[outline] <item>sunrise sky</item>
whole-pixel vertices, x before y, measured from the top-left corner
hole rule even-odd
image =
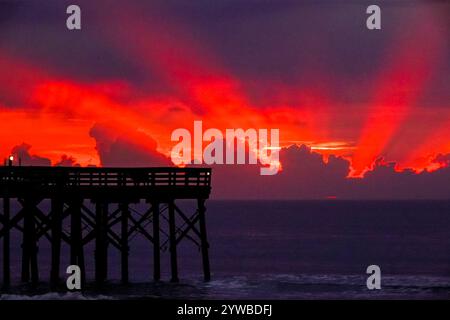
[[[5,159],[14,148],[30,155],[31,159],[49,159],[52,164],[109,165],[133,164],[133,156],[150,165],[165,164],[174,143],[170,141],[171,132],[177,128],[192,128],[194,120],[202,120],[205,128],[279,128],[282,147],[305,144],[311,152],[323,155],[325,163],[331,154],[340,157],[347,162],[346,175],[361,178],[377,165],[389,164],[396,171],[438,171],[448,166],[450,149],[450,1],[376,1],[382,7],[382,30],[367,31],[365,9],[372,1],[231,0],[211,1],[202,0],[126,1],[26,1],[0,1],[0,157]],[[80,5],[82,12],[82,31],[67,31],[65,7],[73,3]],[[293,165],[282,161],[283,168]],[[286,156],[284,161],[297,161]]]

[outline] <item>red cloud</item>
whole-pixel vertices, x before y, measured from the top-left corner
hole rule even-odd
[[[119,132],[114,128],[103,125],[97,124],[91,129],[90,134],[96,141],[96,148],[99,154],[102,166],[111,167],[142,167],[165,166],[169,166],[173,165],[169,159],[157,151],[157,146],[156,141],[144,133],[138,132]]]
[[[25,143],[22,144],[14,147],[11,151],[11,155],[15,156],[14,157],[14,164],[17,165],[20,163],[25,166],[50,166],[51,164],[51,160],[37,155],[30,154],[31,145],[29,145]]]

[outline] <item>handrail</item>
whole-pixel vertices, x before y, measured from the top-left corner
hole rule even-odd
[[[43,186],[82,187],[115,187],[138,186],[151,187],[174,186],[190,186],[209,187],[211,183],[211,168],[189,168],[167,167],[133,168],[84,167],[27,167],[5,166],[0,168],[0,185],[8,185],[27,184]]]

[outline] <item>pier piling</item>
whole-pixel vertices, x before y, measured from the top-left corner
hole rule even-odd
[[[153,277],[154,281],[159,281],[160,279],[160,234],[159,236],[160,229],[160,225],[159,220],[160,210],[159,203],[157,202],[152,202],[153,216],[153,253],[154,273]]]
[[[171,272],[171,282],[177,282],[179,281],[178,277],[177,254],[176,230],[175,213],[175,209],[173,201],[169,201],[168,207],[169,213],[169,240]]]
[[[5,291],[9,289],[10,285],[10,199],[6,197],[3,200],[3,227],[4,231],[3,242],[3,288]]]

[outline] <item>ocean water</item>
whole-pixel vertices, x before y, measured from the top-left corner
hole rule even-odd
[[[162,283],[152,283],[152,244],[137,235],[130,244],[130,286],[120,286],[120,256],[110,245],[109,270],[109,281],[102,291],[95,290],[90,282],[85,293],[49,293],[46,282],[49,273],[50,251],[46,240],[42,239],[39,245],[39,264],[42,283],[33,292],[26,286],[19,284],[20,266],[20,239],[14,236],[13,269],[14,285],[11,293],[1,295],[0,299],[137,299],[154,297],[187,299],[450,299],[450,201],[219,201],[209,200],[207,204],[207,220],[212,276],[212,282],[202,282],[201,255],[195,244],[186,240],[178,247],[180,284],[169,283],[169,250],[162,253]],[[368,290],[366,286],[366,268],[370,265],[378,265],[381,269],[381,290]],[[88,245],[85,250],[88,280],[93,280],[93,247]],[[68,265],[68,247],[63,247],[62,265]],[[187,201],[180,206],[189,213],[194,208]]]

